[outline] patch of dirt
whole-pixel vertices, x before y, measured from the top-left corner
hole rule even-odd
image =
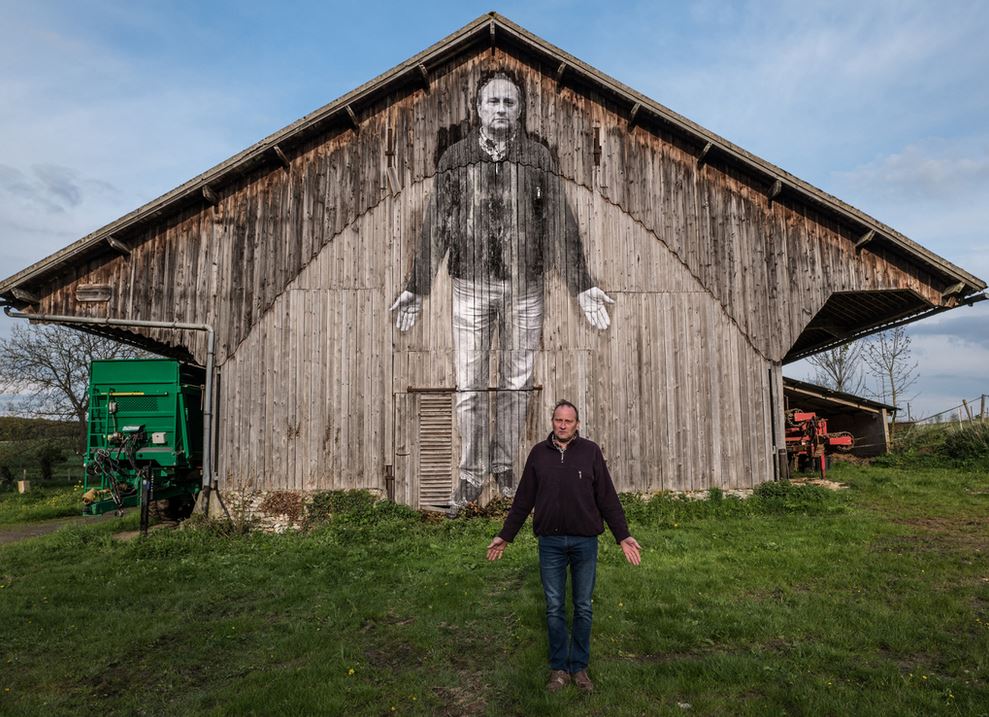
[[[18,542],[22,540],[41,536],[49,534],[67,526],[79,524],[91,523],[98,520],[111,519],[115,517],[112,512],[99,516],[81,516],[52,519],[27,523],[20,523],[8,526],[0,526],[0,544]]]
[[[140,530],[130,530],[126,531],[121,531],[113,534],[112,539],[121,542],[127,542],[134,539],[140,535]],[[159,530],[174,529],[179,526],[180,521],[166,521],[149,526],[148,532],[150,534]]]
[[[443,717],[457,717],[478,715],[485,714],[486,702],[481,695],[482,691],[476,679],[471,679],[469,675],[462,674],[459,676],[466,679],[462,684],[454,687],[442,686],[431,687],[432,692],[438,696],[443,704],[443,710],[437,714]]]
[[[369,665],[379,669],[397,670],[405,666],[418,664],[420,660],[419,650],[406,642],[389,641],[387,646],[365,648],[365,655]]]
[[[829,490],[836,491],[848,489],[849,485],[829,480],[823,480],[819,478],[799,478],[789,481],[794,485],[812,485],[821,487]]]

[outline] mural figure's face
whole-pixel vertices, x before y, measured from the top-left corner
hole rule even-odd
[[[508,79],[496,78],[487,83],[481,90],[478,97],[478,112],[481,124],[488,136],[507,136],[513,132],[518,121],[521,111],[520,91],[518,87]]]
[[[576,433],[579,427],[576,411],[571,406],[560,406],[554,412],[552,419],[554,435],[559,442],[566,443],[570,441]]]

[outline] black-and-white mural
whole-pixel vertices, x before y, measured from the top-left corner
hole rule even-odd
[[[404,332],[414,326],[441,263],[445,260],[452,282],[452,323],[456,386],[455,412],[461,436],[459,480],[451,498],[452,512],[480,496],[486,474],[493,474],[499,493],[511,497],[517,480],[511,466],[524,430],[531,391],[536,353],[540,347],[544,318],[544,279],[549,270],[558,272],[592,328],[605,331],[611,322],[606,306],[614,301],[596,285],[588,270],[582,238],[572,208],[568,205],[556,162],[549,148],[525,130],[525,99],[521,83],[508,71],[493,71],[479,77],[476,95],[476,122],[467,135],[444,150],[438,160],[433,192],[426,209],[410,275],[404,289],[392,306],[397,328]],[[489,389],[490,360],[497,331],[497,386]],[[493,427],[488,403],[491,392],[496,397]]]

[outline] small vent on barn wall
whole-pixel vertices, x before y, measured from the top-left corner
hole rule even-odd
[[[81,302],[93,303],[100,302],[107,302],[111,300],[113,295],[113,290],[112,286],[103,284],[79,284],[75,290],[75,297],[76,301]]]
[[[418,424],[418,450],[419,506],[443,506],[449,503],[452,487],[453,442],[452,427],[452,393],[419,393]]]

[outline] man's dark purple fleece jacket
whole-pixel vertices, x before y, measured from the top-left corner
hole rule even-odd
[[[512,541],[534,507],[533,528],[537,536],[567,535],[582,536],[596,536],[604,531],[602,519],[606,521],[615,539],[619,543],[630,535],[624,513],[601,450],[598,444],[576,435],[563,453],[556,447],[550,434],[548,439],[537,444],[530,452],[509,513],[498,536],[508,542]]]

